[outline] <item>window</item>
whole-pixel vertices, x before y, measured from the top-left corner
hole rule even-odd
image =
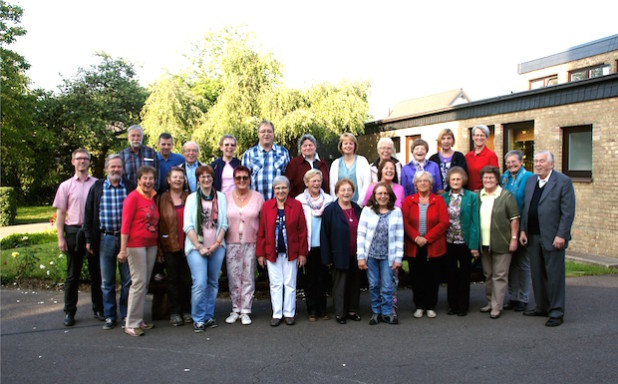
[[[572,71],[569,72],[569,81],[576,81],[581,80],[603,76],[608,75],[610,70],[610,65],[605,64],[596,66]]]
[[[552,75],[547,77],[531,80],[529,82],[529,88],[530,90],[537,89],[549,86],[558,84],[558,82],[557,75]]]
[[[583,125],[585,126],[566,127],[562,128],[563,132],[563,160],[562,169],[563,173],[573,178],[577,178],[592,179],[592,125]]]

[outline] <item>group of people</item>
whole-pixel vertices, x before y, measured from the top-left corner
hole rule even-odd
[[[428,142],[418,138],[411,146],[412,161],[403,166],[394,156],[393,140],[383,137],[378,143],[378,159],[371,164],[359,154],[355,135],[342,133],[337,147],[342,155],[329,166],[317,154],[317,139],[306,133],[298,142],[299,155],[291,160],[287,149],[274,143],[274,124],[263,120],[257,127],[258,144],[236,159],[236,138],[225,134],[219,142],[222,156],[208,165],[198,162],[199,147],[194,141],[183,144],[183,155],[171,153],[174,138],[164,132],[158,139],[159,154],[142,144],[143,130],[137,125],[128,128],[129,148],[105,158],[106,178],[98,180],[88,174],[90,155],[84,148],[73,151],[74,176],[60,185],[55,200],[59,249],[67,254],[67,274],[65,286],[65,326],[75,324],[78,281],[85,256],[88,260],[92,287],[92,307],[95,317],[105,322],[102,329],[113,329],[119,320],[127,335],[140,336],[155,325],[144,320],[144,302],[153,270],[163,265],[167,276],[168,307],[172,326],[192,323],[195,333],[218,326],[214,314],[220,274],[225,259],[232,310],[224,322],[250,325],[257,265],[267,269],[272,309],[271,325],[295,324],[297,275],[302,272],[309,321],[330,319],[326,301],[328,287],[332,285],[334,317],[339,324],[362,320],[359,311],[361,270],[367,273],[371,303],[370,324],[398,324],[397,305],[398,272],[404,260],[408,261],[414,297],[414,317],[436,317],[438,291],[445,265],[449,314],[463,316],[468,313],[471,262],[480,258],[486,282],[487,305],[480,309],[495,319],[510,307],[527,315],[548,316],[547,326],[561,325],[564,312],[564,251],[570,238],[575,201],[571,180],[553,169],[553,156],[544,150],[535,156],[535,176],[523,168],[523,153],[514,150],[505,155],[507,171],[500,175],[496,154],[485,146],[490,133],[486,126],[477,126],[471,130],[475,148],[465,156],[454,150],[455,135],[447,128],[438,135],[439,152],[427,160]],[[525,312],[532,284],[537,307]],[[121,278],[120,300],[116,299],[116,268]]]

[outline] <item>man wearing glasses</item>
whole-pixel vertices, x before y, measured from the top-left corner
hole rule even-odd
[[[183,153],[185,160],[185,162],[178,166],[182,168],[187,178],[189,186],[189,189],[191,193],[195,192],[197,187],[197,180],[195,174],[198,167],[204,165],[204,164],[198,161],[199,153],[199,147],[197,143],[193,141],[187,141],[183,146]]]
[[[65,326],[73,326],[75,322],[75,314],[77,309],[79,280],[84,259],[85,252],[85,240],[82,225],[84,221],[84,209],[89,190],[97,179],[89,175],[90,155],[86,149],[80,148],[73,151],[71,162],[75,170],[74,176],[60,184],[53,205],[57,212],[57,224],[58,249],[67,256],[67,270],[64,288],[64,298]],[[91,280],[91,298],[94,317],[100,320],[104,320],[101,288],[101,279],[99,263],[98,259],[88,253],[88,261]]]
[[[266,201],[274,197],[273,188],[273,181],[276,177],[285,175],[286,168],[290,160],[289,153],[287,149],[278,145],[274,144],[274,124],[264,119],[258,126],[258,144],[245,152],[242,158],[242,165],[251,170],[251,188],[263,195]]]
[[[234,136],[229,134],[224,134],[219,143],[222,156],[211,163],[215,173],[213,186],[215,190],[225,193],[232,191],[235,189],[233,174],[235,168],[241,164],[240,160],[234,156],[236,149],[236,140]]]

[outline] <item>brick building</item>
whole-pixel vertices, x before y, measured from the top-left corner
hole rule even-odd
[[[618,258],[618,248],[613,238],[618,231],[618,166],[614,163],[618,157],[618,34],[572,48],[568,51],[520,64],[519,69],[524,91],[488,99],[440,107],[407,115],[401,114],[365,123],[366,134],[359,139],[359,152],[372,160],[376,158],[376,142],[382,136],[392,137],[396,144],[397,156],[403,162],[410,161],[409,145],[420,136],[430,144],[430,155],[438,150],[436,139],[441,129],[449,128],[456,133],[456,149],[466,154],[472,147],[470,130],[474,125],[483,124],[489,126],[492,134],[487,144],[500,158],[511,149],[520,149],[525,153],[525,168],[531,171],[534,151],[549,150],[555,155],[555,168],[573,178],[577,201],[575,222],[572,231],[573,239],[569,247],[570,254],[589,254]]]

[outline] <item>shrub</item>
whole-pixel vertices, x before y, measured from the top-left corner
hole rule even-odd
[[[17,201],[16,194],[14,188],[10,187],[0,187],[0,226],[14,225],[17,211]]]
[[[16,248],[22,245],[24,237],[25,239],[26,237],[31,245],[36,245],[53,242],[57,242],[57,230],[48,230],[50,231],[31,233],[18,233],[9,235],[5,237],[0,240],[0,249],[7,249]]]

